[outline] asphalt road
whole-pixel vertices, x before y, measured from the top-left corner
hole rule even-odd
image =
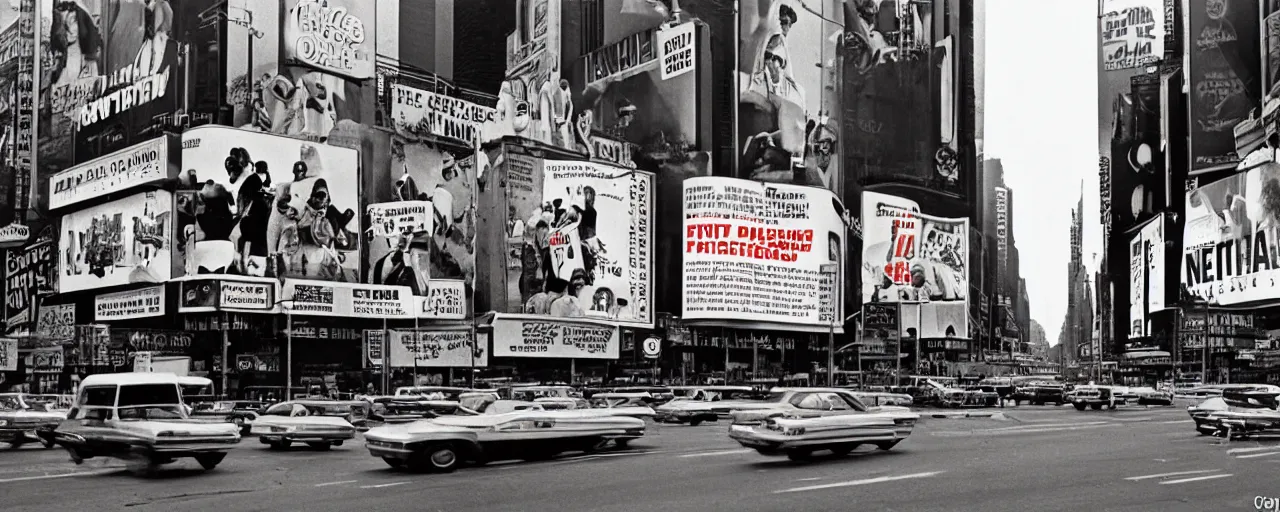
[[[629,450],[585,455],[569,454],[552,461],[503,463],[443,475],[394,472],[355,442],[321,454],[305,447],[273,453],[253,440],[246,441],[216,471],[204,472],[191,460],[167,466],[155,477],[138,478],[123,470],[122,464],[93,460],[79,467],[69,462],[64,451],[33,448],[0,452],[0,505],[5,511],[86,508],[101,510],[303,510],[558,511],[703,511],[968,510],[995,511],[1057,510],[1127,510],[1192,511],[1253,510],[1256,496],[1280,497],[1280,441],[1223,441],[1196,435],[1183,408],[1077,412],[1069,408],[1023,407],[1006,411],[1007,419],[925,419],[908,440],[887,453],[864,449],[850,456],[803,463],[758,455],[727,440],[726,425],[656,426]]]

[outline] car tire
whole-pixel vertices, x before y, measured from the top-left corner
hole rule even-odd
[[[8,443],[8,450],[18,450],[26,443],[26,439],[16,439]]]
[[[126,463],[126,467],[129,472],[136,476],[145,477],[153,476],[158,468],[159,464],[153,457],[135,451],[129,458]]]
[[[805,449],[794,449],[788,451],[786,454],[789,459],[798,462],[809,461],[812,457],[812,451]]]
[[[614,440],[614,444],[617,448],[621,449],[625,449],[629,447],[629,442],[630,444],[631,439],[627,438],[620,438]]]
[[[1116,410],[1118,405],[1113,403],[1108,405],[1108,409],[1111,410]]]
[[[902,440],[896,440],[892,441],[885,441],[876,443],[875,445],[877,449],[883,451],[887,451],[891,449],[898,444]]]
[[[287,440],[275,441],[269,442],[269,448],[273,450],[281,450],[288,449],[292,445],[292,441],[285,439]]]
[[[382,457],[385,463],[389,466],[394,469],[402,469],[405,465],[405,461],[401,459],[392,457]]]
[[[202,468],[208,471],[214,469],[223,461],[226,456],[226,453],[213,453],[198,455],[195,458]]]
[[[833,454],[837,456],[846,456],[859,447],[861,445],[855,444],[847,444],[845,445],[838,445],[829,449]]]
[[[67,450],[71,460],[74,464],[79,465],[83,464],[85,458],[74,448],[68,447]]]
[[[333,444],[328,442],[308,442],[307,445],[312,448],[316,450],[322,451],[326,451],[330,450]]]
[[[461,456],[456,446],[450,443],[439,443],[428,446],[416,453],[410,461],[410,467],[419,471],[424,470],[439,473],[446,473],[453,472],[461,463]]]
[[[694,427],[695,427],[701,424],[703,420],[699,419],[694,419],[689,421],[689,426]]]
[[[1093,410],[1097,411],[1102,409],[1103,404],[1090,404],[1090,408]]]
[[[1073,404],[1076,410],[1081,411],[1085,411],[1087,407],[1087,405],[1082,403],[1077,403]]]

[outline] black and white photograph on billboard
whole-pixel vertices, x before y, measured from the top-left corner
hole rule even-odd
[[[76,211],[62,217],[62,236],[59,241],[59,292],[63,293],[136,283],[162,283],[172,277],[171,259],[173,252],[173,194],[166,191],[143,192],[121,199]]]

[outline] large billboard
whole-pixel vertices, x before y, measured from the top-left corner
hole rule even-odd
[[[940,319],[942,337],[968,337],[969,260],[967,256],[969,230],[968,219],[939,218],[921,213],[919,205],[911,200],[874,192],[864,192],[862,197],[864,234],[862,278],[862,303],[926,303],[919,311],[920,318]]]
[[[184,275],[207,274],[232,274],[352,282],[360,281],[360,233],[359,154],[354,150],[287,137],[218,126],[204,126],[184,132],[182,155],[185,169],[179,174],[180,188],[177,211],[179,268]]]
[[[1258,0],[1208,0],[1189,3],[1186,15],[1189,30],[1187,71],[1190,93],[1190,140],[1192,173],[1229,168],[1246,155],[1237,155],[1234,130],[1235,126],[1246,119],[1260,102],[1260,75],[1261,61],[1259,11]]]
[[[26,246],[5,251],[4,292],[3,317],[5,328],[1,335],[23,335],[28,334],[37,327],[38,297],[52,294],[58,292],[57,249],[52,228],[47,228],[42,234]]]
[[[842,205],[833,193],[823,188],[764,183],[722,177],[697,177],[684,181],[684,214],[683,319],[719,319],[796,324],[824,327],[843,323],[836,313],[842,310],[839,294],[846,244]],[[835,274],[823,274],[823,267],[835,264]]]
[[[1214,182],[1188,192],[1186,199],[1181,282],[1192,294],[1216,306],[1240,305],[1274,301],[1280,297],[1280,266],[1276,255],[1280,253],[1278,225],[1280,221],[1280,204],[1274,199],[1280,195],[1280,164],[1272,162]]]
[[[1152,314],[1165,309],[1165,236],[1163,217],[1157,217],[1143,226],[1129,241],[1130,269],[1130,322],[1129,339],[1153,335],[1149,323]]]
[[[369,3],[357,0],[284,0],[285,15],[282,46],[284,50],[286,62],[317,69],[329,73],[357,80],[369,79],[373,76],[375,56],[375,40],[373,28],[373,6]]]
[[[466,328],[456,329],[391,330],[388,351],[388,366],[401,368],[410,367],[473,367],[482,368],[488,366],[488,347],[473,343],[473,334]]]
[[[1103,71],[1109,71],[1154,65],[1164,57],[1164,40],[1156,35],[1156,30],[1164,28],[1164,0],[1102,0],[1100,22],[1100,43],[1103,56],[1102,67]]]
[[[58,254],[59,292],[63,293],[135,283],[158,283],[166,281],[172,277],[173,219],[173,194],[166,191],[148,191],[67,214],[62,217],[61,234]]]
[[[169,138],[158,137],[57,173],[49,179],[48,208],[53,210],[98,197],[166,179],[177,174],[170,166]]]
[[[837,45],[844,33],[844,26],[831,20],[842,20],[845,14],[844,1],[826,0],[803,2],[796,0],[763,0],[739,5],[738,97],[739,177],[759,181],[805,184],[838,190],[840,178],[840,115],[844,110],[839,98],[841,78]]]
[[[597,319],[626,326],[645,326],[653,324],[652,293],[653,279],[653,176],[649,173],[587,162],[546,160],[513,154],[506,155],[506,211],[504,216],[506,290],[507,312],[556,317]]]

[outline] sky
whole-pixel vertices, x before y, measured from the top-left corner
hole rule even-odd
[[[1084,228],[1083,257],[1091,275],[1102,252],[1099,214],[1097,160],[1097,2],[1081,1],[1051,2],[1020,0],[986,0],[985,157],[1002,159],[1007,184],[1014,190],[1013,231],[1020,254],[1021,272],[1027,283],[1031,317],[1043,326],[1050,344],[1056,344],[1067,307],[1067,266],[1069,262],[1071,211],[1079,201],[1082,179],[1084,191]]]

